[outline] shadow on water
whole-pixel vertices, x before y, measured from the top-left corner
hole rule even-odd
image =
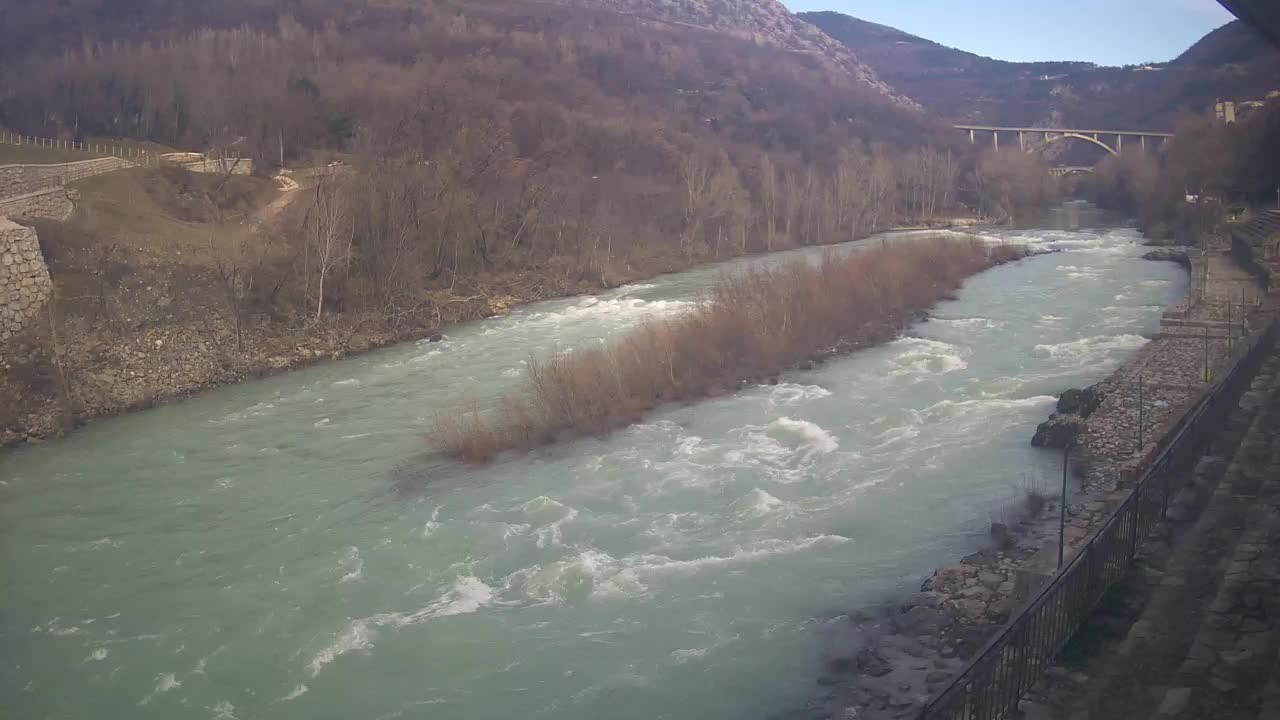
[[[428,450],[401,461],[388,472],[392,492],[401,499],[415,499],[424,495],[433,488],[468,474],[469,468],[465,465],[448,457],[442,450]]]

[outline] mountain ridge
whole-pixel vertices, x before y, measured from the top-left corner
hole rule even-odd
[[[724,34],[759,44],[765,44],[800,53],[807,53],[831,62],[901,107],[918,111],[922,109],[919,104],[884,81],[847,46],[787,9],[779,0],[567,0],[537,0],[550,4],[610,11],[644,20],[681,25]]]
[[[1238,20],[1217,28],[1171,61],[1114,68],[1076,61],[1013,62],[989,58],[954,48],[890,27],[829,11],[802,13],[798,16],[847,46],[884,80],[931,111],[952,121],[1037,126],[1064,124],[1167,130],[1178,113],[1208,109],[1217,99],[1253,100],[1280,86],[1280,51],[1271,47],[1262,37]]]

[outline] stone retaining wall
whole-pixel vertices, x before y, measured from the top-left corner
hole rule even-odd
[[[73,200],[73,191],[59,185],[53,187],[17,196],[0,199],[0,219],[5,216],[18,219],[49,219],[61,221],[68,219],[74,209]]]
[[[47,165],[23,164],[0,166],[0,199],[5,199],[55,187],[86,178],[135,166],[132,162],[120,158],[110,157],[68,163]]]
[[[4,217],[0,217],[0,343],[6,340],[33,324],[48,300],[51,292],[51,279],[39,246],[37,235],[34,229],[18,225]]]

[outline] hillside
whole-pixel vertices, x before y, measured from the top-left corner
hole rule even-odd
[[[1119,68],[1071,62],[1014,63],[987,58],[958,50],[891,28],[836,13],[801,13],[801,17],[846,45],[887,82],[931,110],[953,121],[1015,125],[1061,124],[1125,128],[1162,129],[1170,127],[1176,114],[1185,110],[1201,111],[1220,99],[1252,100],[1280,87],[1280,53],[1239,20],[1214,31],[1172,62]]]
[[[789,11],[777,0],[697,0],[689,2],[674,0],[557,0],[567,5],[586,8],[602,8],[635,17],[695,27],[725,34],[755,43],[769,45],[800,53],[807,53],[833,64],[892,100],[896,104],[904,108],[918,109],[918,105],[885,83],[846,46]]]
[[[1236,20],[1212,31],[1171,62],[1170,65],[1188,65],[1207,66],[1233,64],[1247,65],[1262,60],[1277,61],[1280,57],[1280,51],[1255,29],[1241,21]]]
[[[48,408],[70,406],[60,417],[75,420],[173,395],[174,385],[144,378],[175,378],[187,390],[312,358],[437,333],[447,323],[501,312],[514,303],[584,292],[732,256],[850,240],[899,224],[940,222],[978,207],[1003,216],[1016,210],[1018,182],[988,182],[983,193],[964,188],[960,179],[978,170],[1005,179],[1030,168],[980,165],[979,154],[879,80],[848,51],[769,0],[661,6],[575,0],[575,4],[497,0],[226,0],[215,4],[163,0],[79,1],[42,5],[0,0],[7,24],[0,28],[0,128],[65,141],[100,136],[251,157],[262,173],[293,169],[305,188],[269,223],[244,217],[245,231],[201,266],[186,237],[242,220],[210,205],[209,191],[178,175],[119,185],[169,197],[165,183],[178,187],[179,204],[157,210],[154,247],[182,248],[167,257],[105,251],[138,231],[90,192],[70,224],[44,223],[40,233],[56,257],[51,269],[56,296],[84,297],[82,278],[105,264],[150,288],[186,287],[151,325],[130,324],[93,308],[143,306],[104,284],[92,309],[69,304],[59,334],[70,373],[65,383],[49,383],[50,337],[24,339],[30,361],[10,377],[29,406],[14,410],[12,438],[57,427]],[[162,363],[141,370],[91,350],[159,341],[192,371]],[[108,369],[119,379],[106,394],[84,390]]]

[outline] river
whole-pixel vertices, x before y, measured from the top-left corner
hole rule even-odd
[[[203,395],[188,401],[93,424],[65,440],[0,456],[0,704],[5,718],[239,718],[625,719],[766,717],[797,707],[814,694],[825,619],[911,591],[931,570],[983,546],[994,509],[1032,482],[1053,487],[1058,455],[1029,447],[1028,439],[1061,390],[1100,380],[1144,343],[1164,306],[1186,291],[1186,273],[1171,263],[1145,262],[1135,230],[1107,226],[1085,208],[1069,205],[1037,229],[983,231],[1056,251],[981,274],[903,339],[721,398],[662,410],[631,429],[479,468],[465,468],[430,455],[422,438],[435,415],[515,386],[529,355],[601,341],[646,317],[684,309],[726,269],[824,253],[811,249],[670,275],[600,295],[539,303],[502,317],[452,328],[445,342],[408,344]]]

